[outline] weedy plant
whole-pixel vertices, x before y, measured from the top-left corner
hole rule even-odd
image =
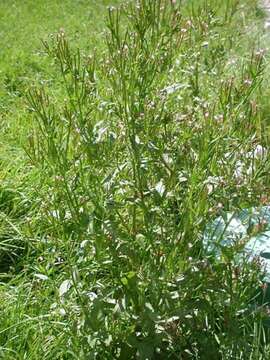
[[[256,262],[244,261],[240,266],[236,259],[243,246],[241,242],[222,248],[220,257],[206,253],[202,242],[205,225],[224,210],[234,210],[260,203],[262,193],[267,194],[267,175],[269,164],[267,153],[267,135],[259,104],[266,61],[265,53],[254,46],[253,50],[240,53],[234,44],[241,41],[243,3],[251,8],[253,3],[235,0],[183,2],[159,0],[138,0],[108,10],[106,40],[107,50],[102,54],[88,56],[71,48],[64,32],[58,33],[52,42],[43,42],[47,53],[55,62],[62,76],[63,98],[57,101],[45,88],[32,89],[28,94],[29,109],[34,119],[26,150],[32,165],[40,172],[43,184],[37,189],[41,202],[38,210],[41,215],[36,223],[28,225],[40,240],[29,250],[34,261],[25,271],[27,279],[35,277],[30,290],[18,285],[16,292],[20,321],[12,320],[0,333],[3,357],[38,359],[145,359],[264,359],[267,352],[267,334],[262,325],[263,318],[267,316],[267,308],[257,301],[262,275]],[[28,327],[27,338],[22,332]],[[15,312],[11,305],[7,311]]]

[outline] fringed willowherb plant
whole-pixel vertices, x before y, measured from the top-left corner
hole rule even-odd
[[[245,358],[243,354],[252,354],[254,343],[252,324],[256,323],[257,313],[251,312],[248,303],[254,295],[254,284],[260,280],[257,264],[244,263],[241,270],[234,258],[237,247],[223,251],[221,259],[206,258],[202,244],[202,232],[208,219],[225,207],[240,207],[246,200],[245,191],[251,190],[245,174],[239,181],[238,156],[248,149],[248,141],[252,136],[254,144],[261,140],[258,134],[259,119],[252,109],[252,95],[258,91],[263,69],[263,54],[245,60],[240,73],[222,72],[227,65],[226,52],[230,51],[235,34],[231,32],[222,37],[219,29],[223,26],[234,26],[233,17],[237,15],[238,1],[228,1],[225,14],[218,13],[218,7],[204,1],[188,10],[189,6],[172,1],[158,0],[141,0],[108,10],[106,42],[107,50],[102,58],[86,57],[70,48],[64,33],[60,32],[52,44],[44,43],[48,53],[60,67],[65,95],[61,105],[46,93],[45,89],[33,90],[28,94],[29,103],[38,124],[29,137],[28,154],[33,163],[43,171],[48,191],[44,199],[42,209],[44,215],[47,238],[45,248],[53,244],[61,260],[61,270],[50,270],[61,283],[56,305],[65,308],[65,331],[70,337],[68,342],[76,359],[132,359]],[[238,128],[243,116],[249,126]]]

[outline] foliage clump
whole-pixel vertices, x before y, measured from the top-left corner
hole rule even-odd
[[[62,78],[63,97],[57,100],[45,87],[32,89],[27,96],[33,123],[26,150],[30,163],[42,177],[42,185],[37,191],[41,203],[34,209],[41,215],[37,223],[28,224],[31,234],[38,228],[36,243],[27,250],[32,263],[25,265],[25,277],[20,286],[10,288],[9,297],[17,299],[19,321],[0,331],[1,342],[6,345],[0,349],[6,358],[11,354],[18,358],[24,353],[30,358],[83,359],[239,359],[262,358],[267,350],[265,333],[262,323],[267,311],[258,300],[265,290],[258,291],[262,278],[257,261],[238,264],[236,254],[241,251],[241,243],[222,249],[220,257],[207,253],[203,245],[203,234],[207,223],[227,209],[233,211],[266,201],[269,160],[267,156],[267,124],[262,114],[260,103],[266,59],[264,51],[254,48],[250,50],[237,48],[243,37],[242,2],[236,0],[183,2],[159,0],[139,0],[108,10],[105,52],[97,51],[90,56],[71,48],[64,32],[58,33],[52,42],[44,42],[45,49],[60,71]],[[15,309],[9,304],[6,316]],[[261,149],[261,156],[257,156],[256,149]],[[27,290],[27,280],[33,279]],[[27,328],[27,337],[22,333]]]

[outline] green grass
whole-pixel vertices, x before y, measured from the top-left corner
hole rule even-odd
[[[106,0],[97,2],[81,1],[51,1],[2,1],[0,9],[1,45],[2,52],[0,63],[0,117],[1,125],[6,128],[9,135],[9,128],[16,129],[11,131],[11,141],[17,144],[18,140],[17,135],[18,128],[16,124],[18,120],[24,124],[25,115],[24,113],[25,93],[32,83],[46,84],[57,86],[59,79],[57,72],[53,71],[49,61],[44,55],[44,50],[41,40],[45,40],[61,29],[67,33],[73,44],[84,49],[86,53],[95,47],[103,29],[104,11],[111,2]],[[15,131],[16,137],[12,135]]]
[[[178,1],[173,7],[169,1],[145,0],[126,2],[118,9],[105,10],[108,3],[117,5],[117,1],[2,1],[0,7],[2,48],[7,49],[0,61],[0,114],[1,118],[0,197],[0,359],[269,359],[269,331],[263,326],[268,316],[258,263],[245,261],[240,266],[236,258],[247,238],[228,248],[222,248],[220,259],[205,251],[202,240],[206,225],[225,211],[235,211],[269,202],[269,154],[252,159],[246,156],[260,146],[269,149],[268,56],[261,48],[268,45],[269,40],[263,33],[263,18],[255,0]]]

